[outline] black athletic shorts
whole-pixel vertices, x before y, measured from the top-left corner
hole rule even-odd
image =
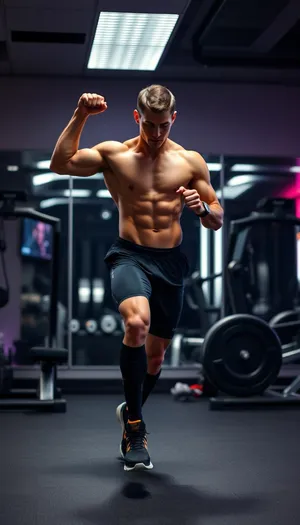
[[[172,338],[180,318],[183,304],[184,280],[189,271],[189,265],[186,257],[182,252],[180,246],[172,248],[154,248],[142,246],[123,239],[119,237],[109,250],[104,259],[110,271],[112,296],[118,306],[126,299],[135,296],[145,296],[149,301],[151,317],[149,334],[168,339]]]

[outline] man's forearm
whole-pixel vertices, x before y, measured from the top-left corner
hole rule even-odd
[[[201,219],[201,222],[203,226],[210,229],[217,230],[221,228],[223,224],[223,217],[224,213],[222,208],[218,203],[214,203],[209,206],[210,210],[210,213],[205,217]]]
[[[84,116],[80,114],[77,107],[70,121],[59,137],[55,147],[52,155],[50,169],[54,169],[55,166],[62,166],[67,163],[76,152],[78,151],[81,133],[88,117],[87,115]]]

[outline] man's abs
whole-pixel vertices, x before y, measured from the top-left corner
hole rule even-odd
[[[154,229],[138,228],[129,221],[124,221],[120,218],[119,234],[121,238],[135,243],[144,246],[156,248],[172,248],[179,245],[182,239],[182,231],[179,223],[174,223],[171,228],[157,230],[159,229]]]
[[[104,172],[105,182],[119,210],[119,236],[125,239],[146,246],[171,248],[181,243],[182,235],[180,221],[183,205],[183,200],[175,191],[182,185],[187,186],[191,178],[191,173],[185,160],[179,156],[177,152],[170,152],[163,155],[156,162],[142,159],[131,150],[112,160],[111,170]]]
[[[162,248],[171,248],[180,244],[182,239],[182,232],[180,224],[180,219],[182,208],[180,199],[164,199],[164,196],[153,196],[149,195],[141,196],[135,201],[124,201],[120,198],[119,205],[119,236],[140,245]]]

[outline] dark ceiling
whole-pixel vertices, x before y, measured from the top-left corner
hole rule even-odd
[[[300,0],[171,0],[144,2],[131,0],[0,0],[0,75],[68,76],[79,77],[92,76],[110,78],[120,77],[125,78],[145,77],[170,79],[201,80],[218,80],[236,82],[271,82],[300,85]],[[131,72],[86,70],[87,62],[100,11],[169,12],[179,14],[179,19],[167,48],[155,72]]]
[[[153,0],[149,3],[131,0],[0,0],[0,76],[67,77],[137,78],[142,77],[173,79],[188,81],[214,81],[275,83],[289,85],[300,85],[300,0],[163,0]],[[100,11],[172,12],[180,15],[170,42],[155,72],[132,72],[87,70],[87,61]],[[33,186],[33,175],[48,172],[36,168],[36,161],[50,159],[51,152],[2,152],[0,154],[0,189],[26,189],[32,203],[36,205],[43,199],[62,196],[62,191],[67,189],[69,180],[59,180],[39,186]],[[231,176],[230,165],[239,162],[259,165],[261,169],[257,174],[265,178],[265,186],[257,181],[238,197],[248,202],[260,198],[260,192],[276,191],[287,186],[295,175],[288,170],[296,163],[296,159],[276,159],[274,168],[270,159],[226,159],[225,179]],[[93,180],[74,179],[74,188],[91,190],[89,201],[99,202],[95,196],[97,190],[105,187],[102,179]],[[220,171],[211,172],[215,189],[220,188]],[[18,171],[8,171],[7,166],[19,166]],[[207,162],[218,162],[219,159],[207,158]],[[75,202],[88,202],[83,199]],[[278,166],[284,166],[278,172]]]

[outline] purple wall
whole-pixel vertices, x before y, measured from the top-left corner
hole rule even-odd
[[[243,85],[167,82],[167,86],[174,91],[178,106],[178,119],[172,133],[173,140],[178,141],[184,146],[204,153],[250,155],[299,156],[300,88],[294,87],[251,85]],[[104,115],[90,118],[83,134],[80,146],[86,147],[107,139],[123,140],[138,133],[132,117],[137,91],[151,82],[145,81],[111,81],[95,79],[17,78],[2,77],[0,83],[1,108],[0,129],[0,146],[1,150],[14,149],[39,149],[52,151],[58,136],[71,117],[80,95],[84,92],[98,92],[106,97],[109,109]]]
[[[6,307],[0,309],[0,331],[4,333],[4,338],[6,353],[9,347],[13,347],[13,340],[20,338],[20,304],[21,282],[21,261],[18,250],[19,248],[19,229],[20,225],[19,221],[4,221],[7,249],[4,255],[6,266],[7,275],[9,283],[10,293],[10,300]],[[2,264],[0,266],[0,286],[4,287]]]

